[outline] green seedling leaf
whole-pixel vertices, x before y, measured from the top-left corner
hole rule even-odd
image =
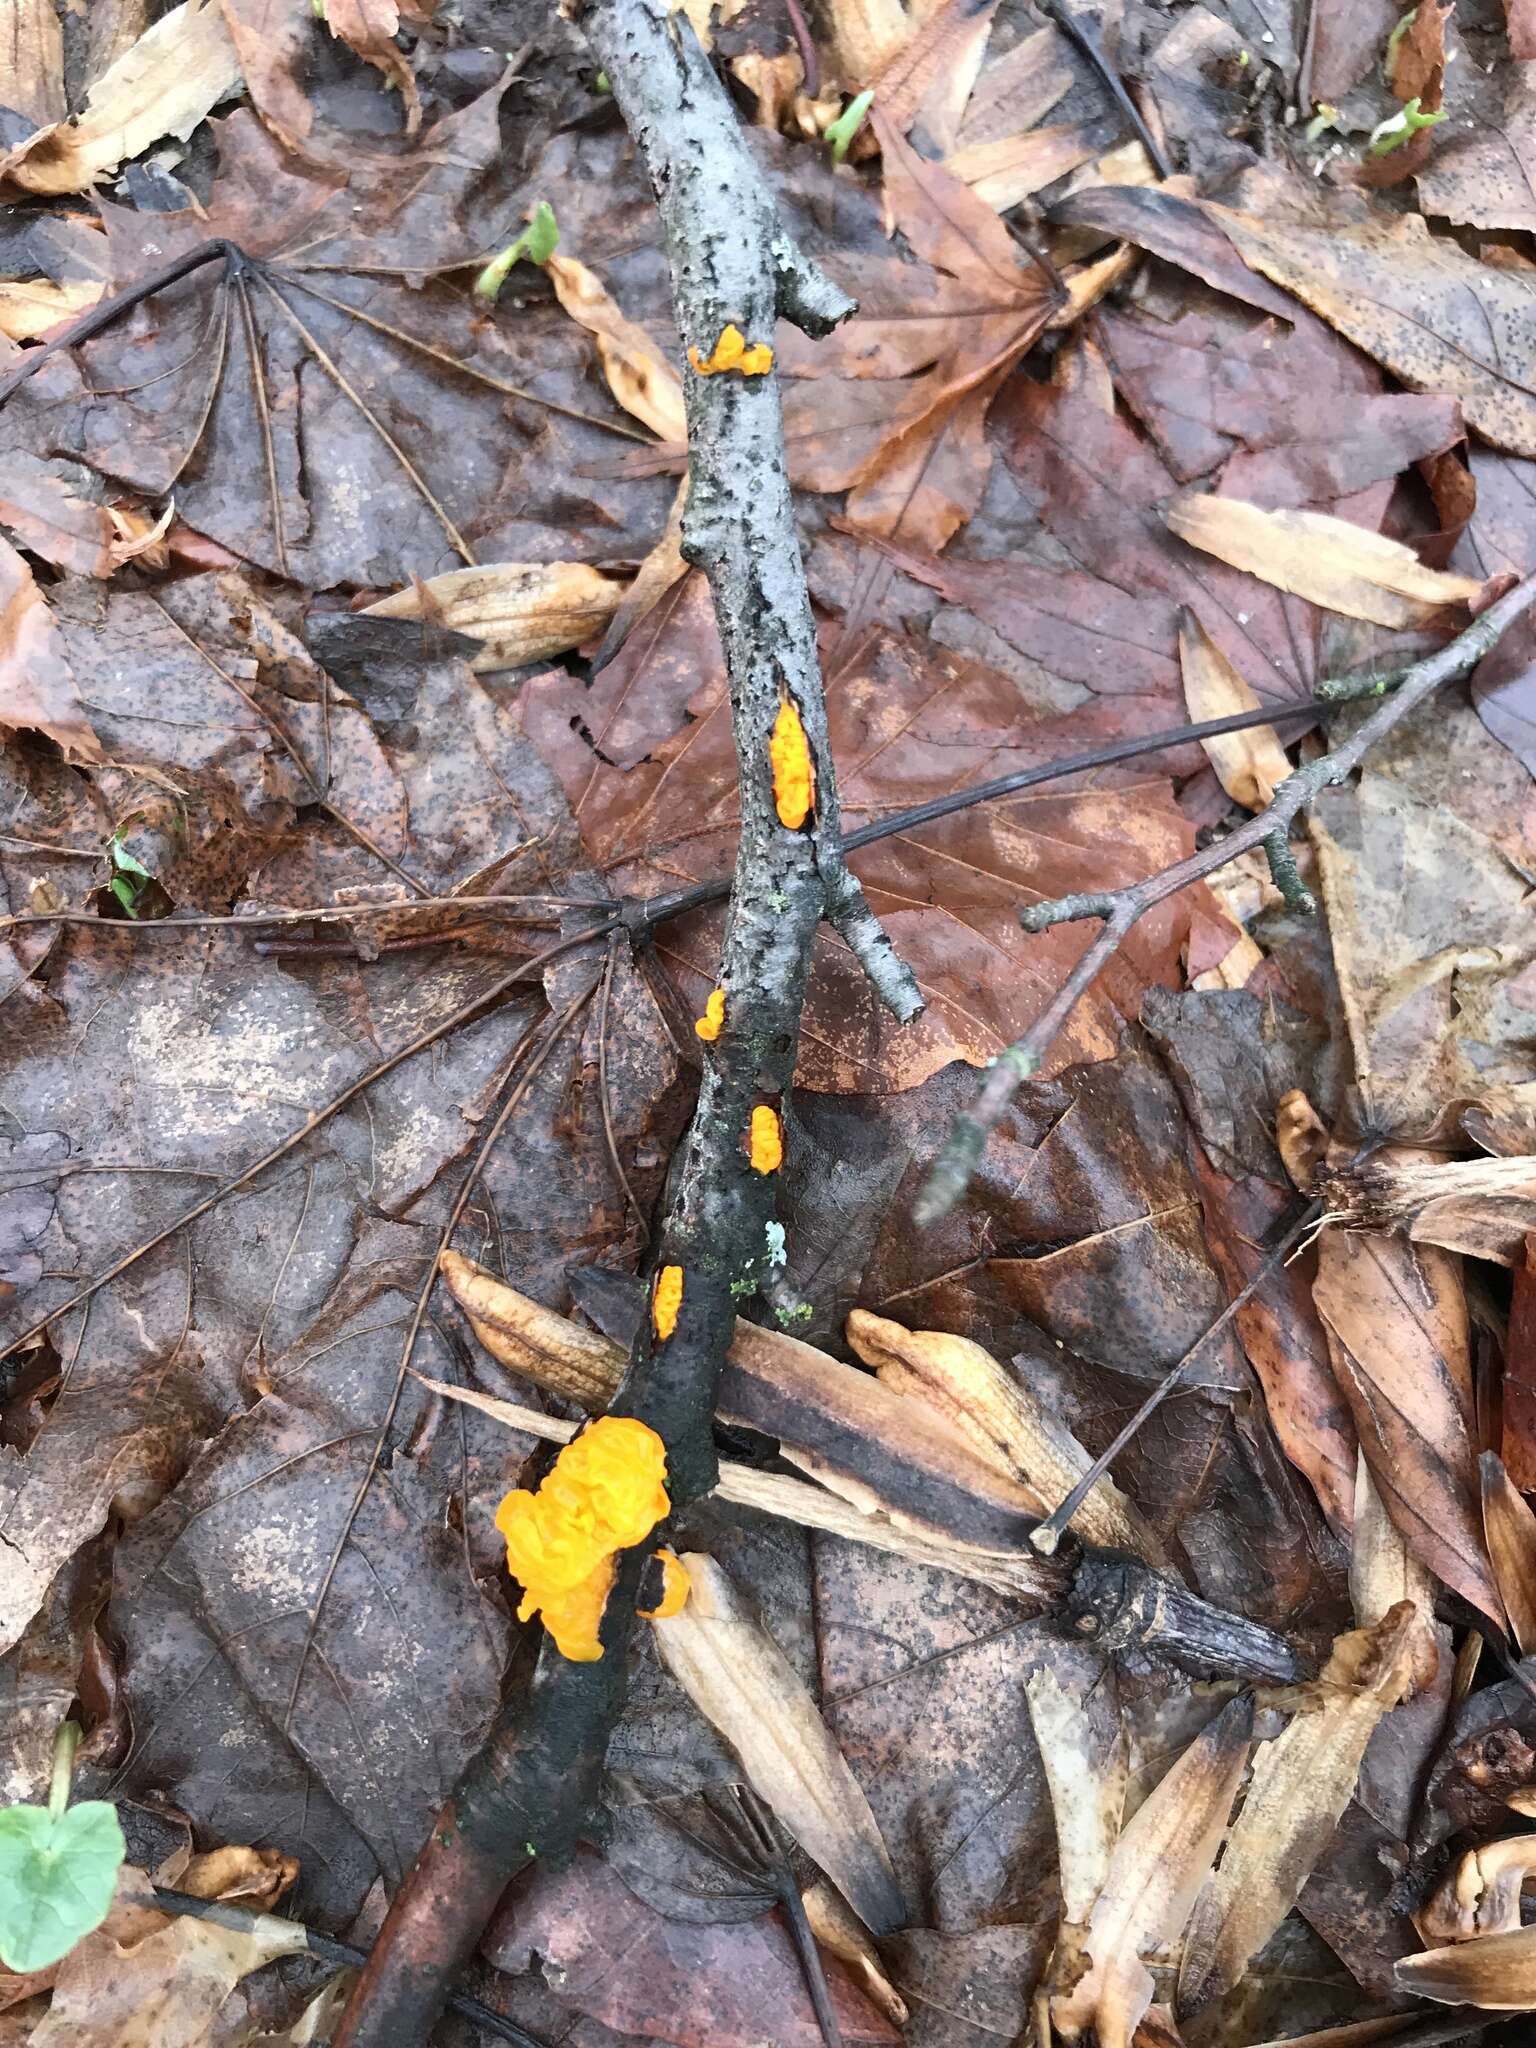
[[[833,123],[823,133],[829,146],[833,163],[842,163],[845,159],[849,148],[863,124],[875,97],[873,90],[865,90],[856,96]]]
[[[559,231],[554,213],[548,202],[540,201],[535,207],[527,225],[513,241],[484,267],[477,277],[473,288],[476,296],[489,304],[494,304],[513,266],[521,259],[543,265],[552,256],[559,240]]]
[[[1406,144],[1417,133],[1449,118],[1445,109],[1426,114],[1422,112],[1419,97],[1409,100],[1398,113],[1379,124],[1369,139],[1368,152],[1373,157],[1384,155]]]
[[[10,1971],[24,1975],[50,1966],[104,1921],[127,1849],[114,1806],[104,1801],[84,1801],[55,1814],[47,1807],[20,1805],[0,1809],[0,1962]]]

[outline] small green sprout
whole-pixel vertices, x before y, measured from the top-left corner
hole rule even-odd
[[[815,1311],[811,1302],[801,1302],[791,1306],[775,1307],[775,1318],[781,1328],[787,1329],[807,1323],[812,1317]]]
[[[1327,130],[1337,127],[1340,118],[1338,108],[1330,103],[1318,102],[1304,132],[1307,142],[1316,143]]]
[[[47,1968],[64,1957],[76,1943],[103,1923],[110,1906],[127,1848],[114,1806],[101,1800],[68,1804],[74,1756],[81,1732],[78,1724],[67,1720],[56,1733],[48,1805],[15,1805],[0,1809],[0,1966],[20,1976]]]
[[[1389,34],[1385,47],[1384,68],[1384,75],[1390,83],[1398,48],[1413,23],[1418,11],[1415,7],[1401,17]]]
[[[1382,156],[1406,144],[1420,131],[1437,125],[1448,118],[1446,110],[1442,109],[1428,114],[1421,112],[1420,98],[1416,96],[1408,101],[1397,114],[1378,124],[1368,141],[1368,153],[1374,157]]]
[[[532,212],[527,225],[513,241],[484,267],[477,277],[473,288],[475,296],[488,304],[494,304],[513,266],[522,259],[541,265],[548,262],[559,242],[559,232],[554,212],[547,202],[541,200]]]
[[[605,70],[599,70],[594,79],[592,88],[595,93],[606,96],[612,92],[611,82]]]
[[[115,835],[109,844],[108,852],[112,871],[110,883],[111,893],[130,918],[138,917],[141,898],[154,876],[137,858],[126,850],[119,835]]]
[[[875,97],[873,90],[865,90],[852,99],[838,117],[824,132],[824,138],[830,148],[831,158],[834,164],[840,164],[845,160],[848,150],[863,124]]]

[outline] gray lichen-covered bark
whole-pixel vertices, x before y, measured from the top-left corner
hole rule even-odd
[[[720,1033],[707,1047],[698,1106],[683,1150],[652,1273],[681,1268],[682,1292],[675,1327],[658,1335],[648,1314],[609,1412],[639,1417],[663,1438],[674,1509],[713,1487],[716,1390],[739,1304],[763,1269],[778,1174],[749,1151],[754,1111],[781,1118],[793,1074],[812,940],[824,917],[834,923],[899,1018],[915,1016],[922,1001],[843,862],[835,783],[811,610],[786,472],[777,374],[685,371],[691,480],[683,550],[709,577],[728,670],[739,775],[741,831],[719,976],[726,1003]],[[531,1682],[507,1703],[483,1750],[469,1765],[394,1903],[338,2034],[338,2048],[391,2048],[425,2038],[508,1878],[533,1857],[561,1857],[572,1848],[597,1798],[609,1735],[624,1702],[626,1652],[649,1543],[623,1557],[600,1625],[605,1654],[595,1663],[570,1663],[544,1638]],[[730,107],[686,21],[657,0],[594,0],[580,17],[646,162],[664,225],[682,341],[707,362],[727,326],[754,343],[770,343],[780,314],[818,336],[854,309],[848,298],[802,258],[783,234]],[[800,826],[781,823],[768,748],[784,705],[798,713],[813,764],[813,808]]]

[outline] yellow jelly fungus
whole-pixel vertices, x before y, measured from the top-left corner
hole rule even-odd
[[[725,1003],[724,991],[716,986],[707,999],[703,1015],[696,1020],[694,1028],[699,1039],[706,1042],[714,1042],[718,1037],[724,1021]]]
[[[775,802],[779,820],[788,830],[799,830],[812,808],[813,772],[809,746],[801,719],[794,705],[787,700],[780,706],[769,744]]]
[[[709,357],[703,357],[696,346],[690,346],[688,353],[690,364],[699,375],[708,376],[737,369],[744,376],[764,375],[773,365],[773,350],[767,343],[748,344],[740,329],[729,323],[722,331]]]
[[[655,1608],[636,1610],[642,1618],[657,1620],[668,1619],[680,1612],[687,1602],[691,1589],[691,1582],[686,1568],[671,1550],[663,1548],[653,1554],[662,1566],[663,1587],[661,1600]]]
[[[750,1136],[750,1163],[757,1172],[764,1174],[776,1172],[783,1163],[783,1141],[780,1120],[774,1109],[766,1105],[757,1105],[752,1112]]]
[[[669,1339],[675,1330],[682,1301],[684,1280],[683,1269],[677,1265],[667,1265],[660,1270],[655,1285],[652,1308],[654,1333],[661,1342]]]
[[[536,1493],[514,1488],[502,1499],[494,1522],[507,1543],[508,1569],[524,1589],[517,1617],[525,1622],[537,1612],[562,1655],[573,1661],[596,1661],[603,1653],[598,1630],[614,1575],[616,1552],[640,1543],[671,1509],[665,1486],[665,1448],[659,1436],[636,1418],[601,1417],[565,1448]]]

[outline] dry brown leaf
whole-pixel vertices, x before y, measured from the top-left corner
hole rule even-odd
[[[1166,510],[1167,524],[1186,542],[1278,588],[1347,616],[1393,628],[1423,627],[1445,608],[1473,602],[1485,587],[1478,580],[1423,567],[1411,549],[1389,537],[1327,514],[1295,509],[1270,509],[1209,493],[1194,493],[1175,499]]]
[[[1184,1752],[1133,1816],[1114,1847],[1106,1880],[1090,1915],[1083,1942],[1086,1970],[1074,1987],[1051,2000],[1051,2019],[1068,2040],[1076,2040],[1091,2026],[1099,2048],[1129,2048],[1138,2024],[1152,2003],[1155,1984],[1141,1956],[1178,1940],[1216,1852],[1246,1762],[1253,1721],[1253,1701],[1246,1695],[1229,1703]]]
[[[0,281],[0,333],[15,342],[32,341],[48,335],[53,328],[68,323],[101,298],[106,284],[96,279],[80,279],[59,283],[43,278]]]
[[[1427,1627],[1433,1617],[1434,1587],[1430,1574],[1409,1552],[1400,1532],[1387,1513],[1362,1452],[1357,1458],[1357,1478],[1351,1539],[1349,1583],[1352,1607],[1358,1627],[1369,1630],[1379,1624],[1391,1611],[1405,1601],[1414,1604]]]
[[[483,672],[534,662],[574,648],[601,633],[621,602],[622,585],[583,562],[490,564],[450,571],[408,587],[365,608],[365,616],[430,620],[484,642],[483,651],[471,660],[471,669]]]
[[[38,130],[0,162],[0,172],[11,182],[39,195],[88,191],[98,179],[168,135],[184,140],[220,100],[242,84],[238,58],[217,0],[184,0],[158,21],[95,82],[79,119]]]
[[[612,616],[593,665],[594,675],[616,654],[631,632],[688,573],[690,566],[682,555],[682,521],[688,490],[686,477],[680,482],[663,533],[645,557]],[[594,734],[594,744],[602,748],[602,740]]]
[[[1536,1876],[1536,1834],[1527,1833],[1487,1843],[1465,1853],[1452,1867],[1415,1918],[1416,1927],[1426,1944],[1457,1943],[1517,1930],[1522,1926],[1521,1891],[1527,1880]]]
[[[1339,1636],[1310,1702],[1297,1712],[1281,1735],[1258,1748],[1241,1813],[1227,1840],[1219,1867],[1194,1907],[1180,1973],[1179,2008],[1192,2013],[1239,1982],[1248,1964],[1294,1905],[1353,1794],[1368,1740],[1381,1718],[1411,1690],[1423,1672],[1424,1618],[1412,1600],[1398,1603],[1375,1626]]]
[[[1383,214],[1318,224],[1264,220],[1208,202],[1204,212],[1223,230],[1248,266],[1287,289],[1412,388],[1458,397],[1468,421],[1493,445],[1527,456],[1536,455],[1536,388],[1516,369],[1528,356],[1526,341],[1536,309],[1536,277],[1477,262],[1452,241],[1433,236],[1419,214]]]
[[[1486,1450],[1480,1461],[1483,1519],[1490,1561],[1512,1634],[1523,1657],[1536,1654],[1536,1515],[1509,1479],[1499,1454]]]
[[[1437,1161],[1409,1160],[1398,1163],[1369,1160],[1361,1165],[1326,1169],[1319,1177],[1316,1190],[1324,1200],[1330,1227],[1384,1232],[1405,1231],[1411,1239],[1514,1267],[1523,1261],[1525,1238],[1536,1229],[1536,1158],[1519,1156]]]
[[[5,57],[0,79],[0,103],[39,127],[62,120],[67,112],[61,19],[53,0],[8,0],[3,12]]]
[[[893,1520],[873,1502],[864,1510],[825,1488],[775,1472],[725,1462],[715,1491],[723,1500],[809,1528],[816,1528],[923,1566],[967,1578],[1016,1599],[1049,1600],[1059,1595],[1059,1581],[1023,1546],[1001,1551],[962,1542],[937,1530],[922,1534]],[[417,1374],[422,1384],[437,1395],[471,1406],[516,1430],[554,1444],[569,1442],[577,1426],[523,1406]]]
[[[30,729],[46,733],[73,759],[97,763],[104,758],[102,749],[86,718],[72,674],[57,635],[54,620],[25,560],[8,542],[0,539],[0,732]]]
[[[861,1510],[883,1515],[925,1537],[938,1530],[989,1550],[1023,1543],[1039,1514],[1032,1495],[981,1457],[946,1419],[893,1394],[873,1378],[789,1336],[738,1320],[718,1395],[722,1417],[779,1439],[785,1456]],[[456,1253],[445,1253],[440,1270],[487,1351],[537,1384],[594,1408],[606,1407],[627,1363],[623,1347],[539,1306]]]
[[[840,1958],[848,1967],[866,1996],[897,2028],[906,2026],[910,2009],[889,1978],[868,1931],[853,1913],[837,1890],[821,1879],[803,1890],[801,1899],[809,1925],[818,1945]]]
[[[1303,1091],[1296,1089],[1282,1096],[1276,1107],[1276,1145],[1293,1184],[1303,1193],[1310,1193],[1318,1167],[1327,1150],[1328,1138],[1325,1126]]]
[[[1446,2004],[1469,2004],[1488,2011],[1536,2011],[1536,1925],[1513,1932],[1434,1949],[1401,1959],[1395,1965],[1396,1981],[1402,1990],[1414,1996]]]
[[[1035,1396],[1026,1383],[1006,1372],[981,1346],[964,1337],[935,1331],[911,1331],[894,1321],[857,1308],[847,1319],[846,1335],[853,1350],[892,1391],[930,1406],[959,1428],[985,1458],[1031,1491],[1043,1516],[1054,1510],[1092,1464],[1091,1455]],[[1166,1564],[1167,1555],[1151,1528],[1108,1476],[1096,1481],[1073,1520],[1082,1539],[1104,1548],[1124,1549],[1155,1566]]]
[[[1349,1401],[1375,1486],[1411,1553],[1447,1585],[1502,1624],[1502,1608],[1489,1565],[1482,1532],[1467,1310],[1460,1263],[1454,1255],[1374,1235],[1325,1232],[1319,1241],[1314,1298],[1327,1328],[1335,1371]]]
[[[105,579],[115,568],[113,523],[105,507],[75,495],[64,478],[19,456],[0,472],[0,520],[20,545],[57,566],[80,575]]]
[[[1006,213],[1024,199],[1094,158],[1101,131],[1096,122],[1062,124],[1021,134],[960,145],[943,159],[944,167],[998,214]]]
[[[695,1705],[736,1753],[754,1789],[873,1933],[889,1933],[904,1923],[906,1911],[884,1843],[867,1801],[801,1678],[725,1573],[706,1553],[683,1556],[690,1583],[689,1599],[680,1613],[651,1625],[661,1659]]]
[[[400,10],[395,0],[326,0],[324,19],[332,34],[344,41],[368,63],[381,72],[401,93],[407,112],[406,133],[412,137],[419,131],[421,117],[420,97],[412,68],[394,40],[399,30]],[[415,9],[417,13],[430,13],[436,0],[428,0],[428,6]]]
[[[103,1926],[76,1945],[55,1970],[51,2008],[31,2037],[31,2048],[206,2048],[240,1980],[279,1957],[306,1953],[307,1935],[299,1924],[265,1914],[240,1933],[190,1916],[171,1917],[155,1911],[146,1873],[128,1866],[120,1879],[118,1896]]]
[[[827,0],[820,13],[830,35],[840,79],[850,92],[872,84],[883,69],[904,49],[927,14],[934,10],[919,0],[911,14],[901,0]]]
[[[903,136],[921,112],[923,129],[934,152],[944,155],[958,131],[985,53],[998,0],[922,0],[913,16],[923,24],[874,81],[883,118]]]
[[[1057,1844],[1061,1918],[1051,1976],[1052,1985],[1068,1989],[1075,1979],[1089,1917],[1108,1876],[1115,1845],[1121,1832],[1129,1780],[1128,1748],[1111,1664],[1080,1649],[1070,1648],[1029,1669],[1024,1682],[1029,1715],[1050,1791]]]
[[[1191,722],[1202,722],[1260,708],[1257,695],[1212,640],[1196,615],[1186,606],[1179,613],[1179,647],[1184,694]],[[1201,742],[1226,793],[1236,802],[1255,812],[1268,805],[1278,784],[1290,774],[1290,763],[1273,727],[1266,725],[1206,739]]]
[[[667,444],[682,446],[687,440],[682,382],[678,371],[644,329],[624,315],[597,276],[584,263],[555,252],[544,266],[564,310],[595,337],[606,380],[616,401]]]

